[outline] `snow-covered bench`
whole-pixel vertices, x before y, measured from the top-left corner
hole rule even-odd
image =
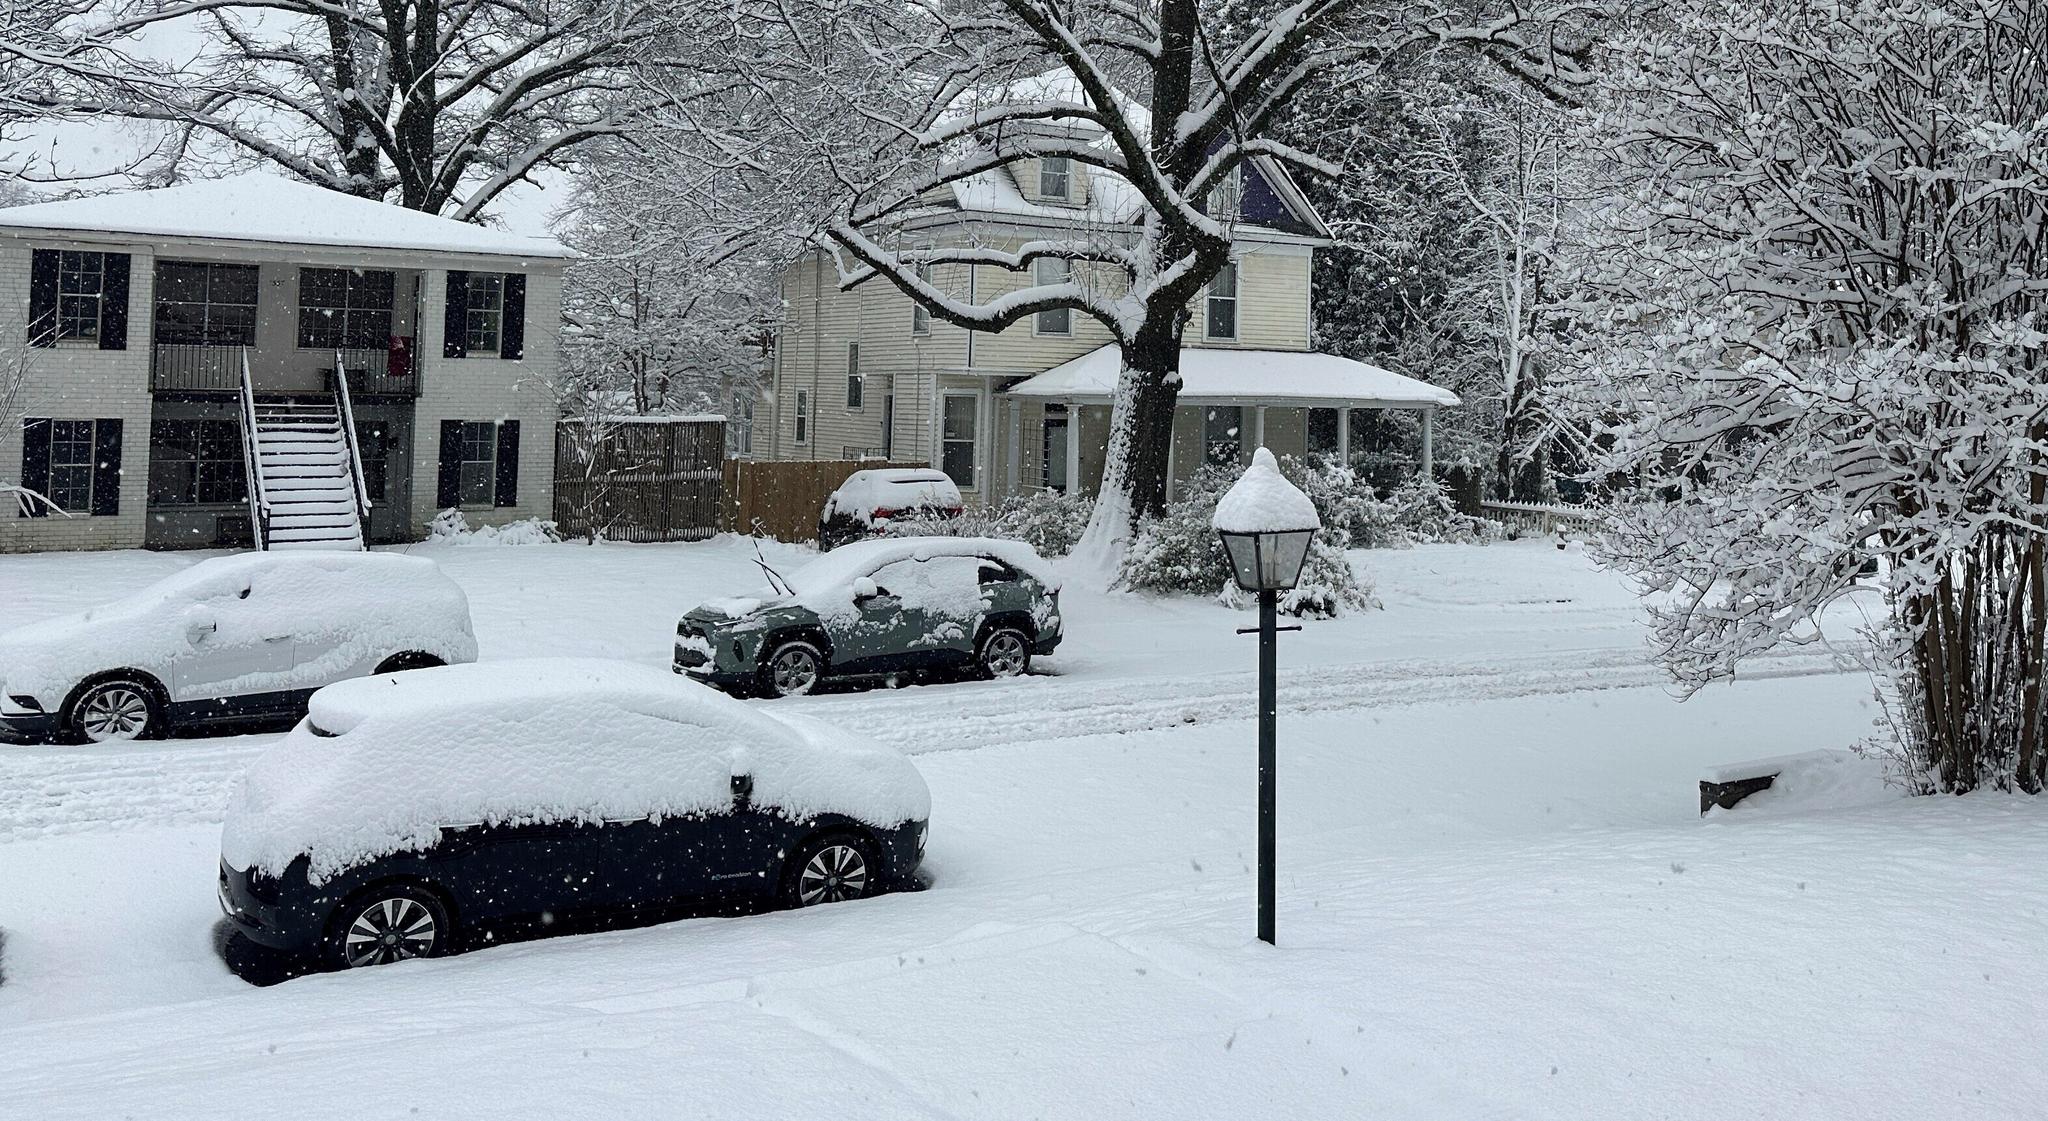
[[[1701,816],[1716,806],[1725,809],[1731,808],[1747,797],[1772,786],[1777,776],[1789,769],[1808,763],[1821,763],[1832,759],[1834,753],[1820,750],[1720,765],[1703,770],[1699,783]]]

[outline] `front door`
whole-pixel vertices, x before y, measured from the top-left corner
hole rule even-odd
[[[406,542],[416,537],[410,519],[411,476],[411,406],[358,403],[356,427],[365,481],[372,507],[366,528],[368,542],[375,544]]]
[[[1068,476],[1068,463],[1070,431],[1068,417],[1048,415],[1044,422],[1043,457],[1045,487],[1063,493],[1067,493],[1070,483]]]

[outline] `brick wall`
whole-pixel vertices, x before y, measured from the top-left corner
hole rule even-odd
[[[0,503],[0,552],[140,547],[144,538],[148,476],[148,441],[151,401],[149,389],[149,329],[154,259],[149,245],[89,244],[26,238],[0,232],[0,363],[25,354],[32,369],[21,411],[25,416],[65,419],[119,419],[123,421],[120,501],[117,515],[96,517],[78,511],[73,517],[18,518],[12,503]],[[128,348],[103,352],[92,345],[66,344],[50,348],[26,347],[32,253],[35,248],[125,252],[131,254]],[[18,482],[22,463],[22,432],[15,417],[0,418],[0,478]]]

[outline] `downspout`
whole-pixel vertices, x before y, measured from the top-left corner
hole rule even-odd
[[[807,431],[810,460],[818,460],[817,450],[819,443],[816,419],[819,413],[819,384],[821,375],[822,329],[822,268],[823,250],[814,255],[813,296],[812,378],[808,393],[808,409],[803,418]]]

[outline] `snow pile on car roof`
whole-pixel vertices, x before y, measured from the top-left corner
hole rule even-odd
[[[770,715],[671,673],[629,663],[590,659],[536,659],[439,668],[351,680],[316,693],[306,722],[251,766],[230,803],[223,831],[223,857],[236,868],[256,866],[276,875],[303,853],[314,881],[380,856],[432,847],[444,825],[623,821],[729,810],[733,775],[752,776],[754,804],[800,819],[830,811],[886,828],[929,814],[929,792],[913,766],[896,751],[810,721]]]
[[[239,554],[205,560],[120,600],[81,612],[18,628],[0,636],[0,678],[9,694],[35,696],[47,706],[59,703],[84,676],[112,669],[141,670],[167,682],[172,665],[208,650],[227,650],[289,636],[299,657],[273,669],[255,671],[220,687],[227,694],[309,687],[365,662],[415,650],[452,662],[473,660],[476,652],[466,596],[431,560],[390,553],[295,552]]]

